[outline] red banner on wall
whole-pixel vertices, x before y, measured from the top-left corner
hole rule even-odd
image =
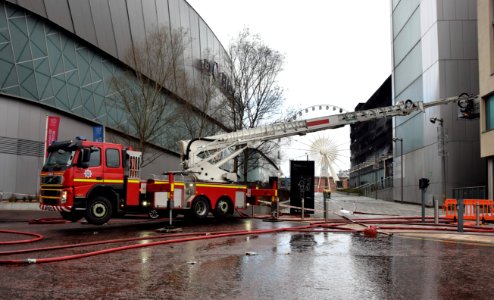
[[[48,149],[48,146],[52,144],[52,142],[57,140],[58,138],[58,133],[60,121],[60,117],[56,116],[47,116],[46,138],[45,143],[46,149]],[[45,151],[45,156],[47,156],[49,151]]]

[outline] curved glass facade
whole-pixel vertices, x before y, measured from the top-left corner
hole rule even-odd
[[[122,123],[125,119],[125,113],[110,101],[112,92],[108,82],[120,69],[113,63],[82,44],[77,42],[67,34],[33,15],[26,12],[22,9],[6,3],[0,3],[0,70],[0,88],[2,93],[9,94],[40,102],[83,117],[112,126]]]
[[[0,0],[0,169],[9,171],[0,173],[0,194],[15,192],[34,194],[36,190],[38,170],[42,164],[45,115],[62,111],[66,113],[61,125],[62,139],[72,138],[76,135],[90,136],[94,122],[110,128],[132,133],[128,115],[118,99],[118,93],[112,89],[110,81],[113,77],[120,77],[128,66],[123,63],[127,50],[143,41],[148,33],[158,26],[166,26],[172,29],[184,28],[188,33],[185,52],[184,69],[195,83],[200,82],[204,69],[197,65],[207,58],[224,67],[226,59],[226,52],[207,25],[186,1],[181,0],[101,1],[52,1],[42,0],[15,4]],[[164,134],[155,141],[156,145],[175,151],[177,139],[188,139],[189,135],[180,123],[169,127],[169,134]],[[167,153],[150,173],[160,173],[164,168],[178,169],[179,157]],[[172,100],[172,108],[183,106],[174,97],[183,97],[180,91],[172,91],[165,96]],[[200,116],[189,109],[188,114]],[[194,104],[195,99],[184,99]],[[214,128],[220,127],[212,120]],[[208,57],[202,57],[204,53],[209,53]]]
[[[126,112],[115,99],[116,93],[110,85],[110,80],[124,69],[112,62],[111,58],[99,54],[84,43],[78,42],[67,33],[44,21],[38,17],[7,3],[0,3],[0,70],[0,88],[3,93],[22,97],[29,100],[36,101],[108,126],[114,128],[128,128]],[[160,139],[160,146],[174,147],[174,142],[169,142],[165,139]]]

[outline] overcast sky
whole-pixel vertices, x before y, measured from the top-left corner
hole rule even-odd
[[[277,0],[187,0],[205,21],[226,48],[244,27],[261,36],[261,39],[273,49],[285,54],[286,58],[284,69],[279,78],[279,84],[285,90],[286,104],[299,110],[315,104],[330,104],[352,111],[359,102],[366,102],[391,73],[390,0],[307,0],[303,1]]]

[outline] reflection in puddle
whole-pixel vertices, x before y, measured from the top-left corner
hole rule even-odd
[[[314,248],[317,244],[313,234],[292,234],[290,238],[290,244],[292,251],[301,252],[308,251]]]

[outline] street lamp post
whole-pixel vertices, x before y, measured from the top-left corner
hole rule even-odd
[[[403,157],[403,139],[401,138],[393,138],[393,142],[395,142],[399,141],[400,143],[400,169],[401,179],[400,177],[401,183],[400,189],[401,191],[401,202],[405,201],[404,200],[403,179]]]
[[[446,161],[445,142],[443,120],[442,118],[432,117],[434,118],[430,118],[430,122],[434,125],[437,121],[439,125],[439,130],[440,130],[438,138],[439,142],[439,155],[441,156],[442,168],[442,200],[444,204],[444,202],[446,198]]]

